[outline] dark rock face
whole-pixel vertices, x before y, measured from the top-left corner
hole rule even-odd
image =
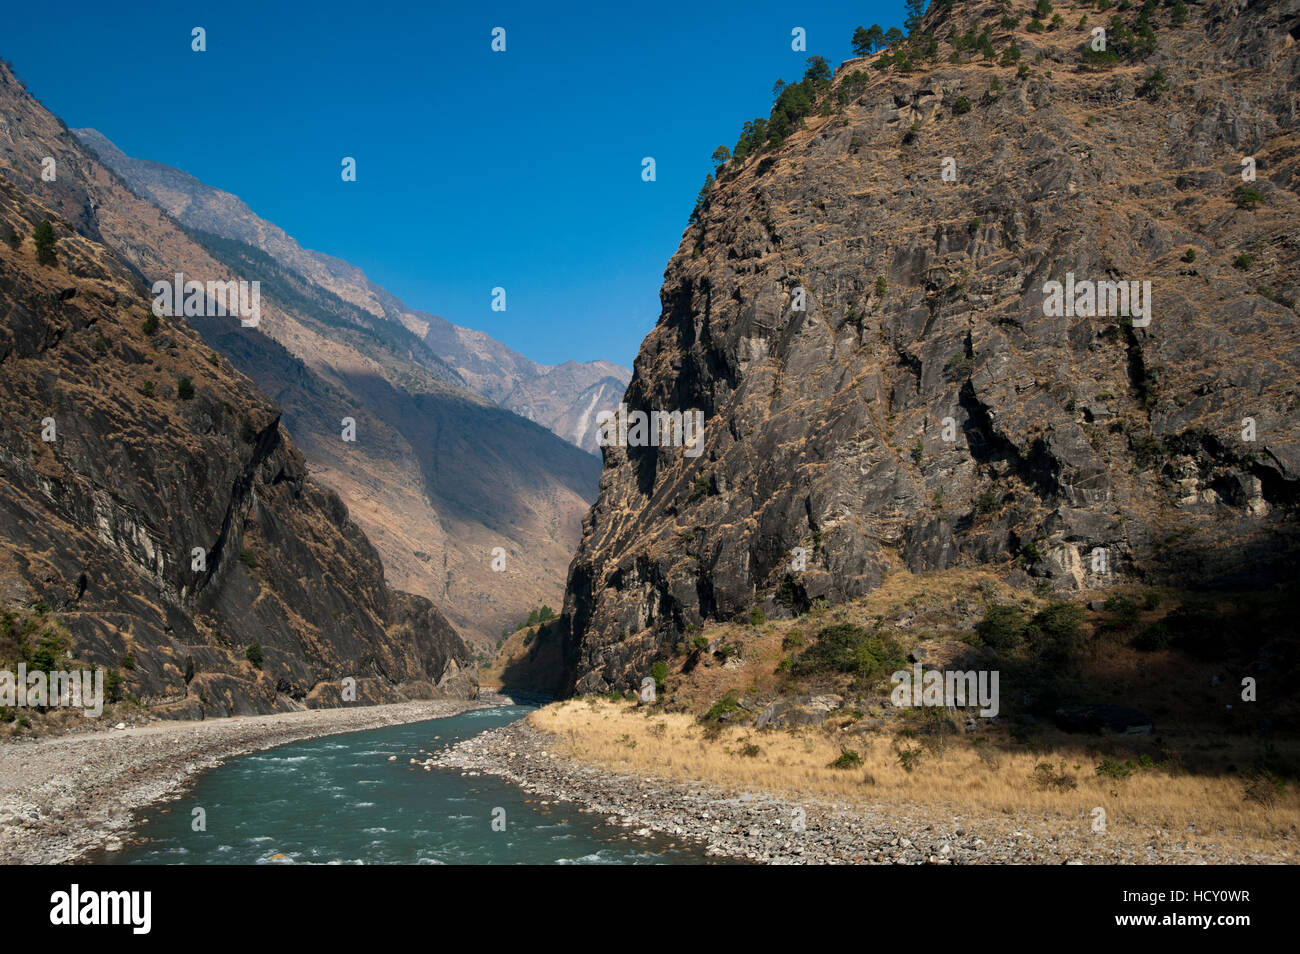
[[[1191,586],[1268,585],[1288,573],[1296,552],[1300,459],[1298,402],[1300,262],[1296,95],[1300,66],[1288,29],[1300,7],[1292,0],[1257,10],[1216,2],[1196,7],[1186,27],[1160,26],[1158,52],[1130,69],[1092,72],[1079,69],[1078,37],[1069,31],[1016,35],[1029,71],[939,60],[907,75],[868,61],[868,83],[835,106],[852,62],[838,72],[828,114],[815,113],[777,150],[727,166],[666,270],[660,321],[643,344],[625,400],[633,410],[702,410],[705,450],[694,458],[678,447],[607,447],[601,489],[570,572],[566,598],[568,689],[630,688],[692,623],[746,616],[785,584],[786,603],[839,602],[869,593],[887,572],[1016,562],[1060,592],[1137,579]],[[1151,283],[1152,315],[1049,314],[1050,284],[1075,281]],[[940,39],[977,25],[977,8],[932,9],[926,21]],[[1256,157],[1258,204],[1238,202],[1243,156]],[[1139,81],[1158,65],[1171,87],[1159,100],[1137,96]],[[956,159],[957,182],[941,180],[945,157]],[[952,108],[960,95],[979,105],[965,114]]]
[[[436,696],[475,697],[477,676],[464,642],[429,601],[389,588],[378,555],[333,492],[310,479],[303,457],[283,433],[278,407],[206,345],[184,319],[164,319],[156,331],[145,328],[151,299],[137,277],[112,251],[12,185],[9,169],[0,162],[0,223],[27,237],[42,218],[55,221],[57,267],[37,265],[30,242],[15,249],[0,243],[0,595],[8,609],[46,604],[73,636],[73,659],[111,669],[121,666],[126,688],[160,714],[185,717],[258,713],[343,702],[344,677],[354,677],[358,704]],[[78,176],[69,168],[59,172],[65,199],[71,198]],[[261,648],[260,666],[248,659],[254,644]]]

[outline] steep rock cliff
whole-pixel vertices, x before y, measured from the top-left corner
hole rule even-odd
[[[1110,22],[1093,4],[1056,3],[1062,22],[1041,31],[1003,27],[1000,3],[935,4],[922,24],[940,53],[900,71],[879,54],[843,64],[813,110],[784,142],[725,165],[665,272],[660,320],[642,345],[626,400],[634,411],[701,410],[705,424],[703,453],[693,458],[678,447],[607,447],[600,491],[569,574],[564,611],[568,689],[588,692],[632,684],[694,624],[849,600],[872,591],[889,570],[932,571],[968,564],[1000,566],[1064,592],[1133,578],[1192,587],[1272,584],[1289,573],[1297,551],[1296,501],[1300,488],[1300,330],[1293,304],[1300,294],[1298,117],[1300,2],[1194,5],[1186,23],[1151,3],[1156,48],[1090,64],[1080,51],[1091,35],[1081,18]],[[1071,274],[1078,280],[1151,282],[1152,316],[1046,314],[1044,297]],[[994,57],[957,52],[950,41],[988,27]],[[1257,179],[1242,182],[1245,157],[1255,160]]]

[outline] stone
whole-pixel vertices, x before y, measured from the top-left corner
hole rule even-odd
[[[841,696],[830,694],[817,694],[815,695],[801,695],[775,701],[766,707],[754,722],[756,729],[768,726],[789,727],[803,725],[821,725],[833,711],[843,706],[844,701]]]
[[[1125,734],[1149,734],[1154,731],[1153,720],[1142,711],[1132,707],[1108,703],[1093,703],[1081,706],[1062,707],[1055,712],[1055,723],[1067,732],[1088,732],[1099,733],[1103,731]]]

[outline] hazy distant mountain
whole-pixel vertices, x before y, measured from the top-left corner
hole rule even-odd
[[[129,157],[105,136],[94,129],[81,129],[73,132],[88,145],[139,194],[152,200],[186,227],[237,241],[261,250],[278,263],[375,318],[397,323],[418,337],[474,391],[542,425],[575,444],[595,453],[594,419],[596,411],[615,407],[631,375],[630,370],[608,361],[572,362],[550,367],[534,362],[484,333],[456,326],[437,316],[409,308],[398,299],[366,278],[361,270],[342,260],[303,248],[280,228],[262,219],[235,195],[208,186],[190,175],[160,163]],[[608,378],[620,387],[603,386],[597,393],[592,387]],[[587,410],[594,392],[600,395],[594,411]]]
[[[581,531],[581,519],[595,495],[599,460],[466,387],[462,378],[416,331],[376,307],[375,290],[338,261],[296,252],[301,271],[260,248],[298,249],[282,232],[248,214],[234,238],[201,229],[219,227],[217,219],[195,212],[192,226],[182,226],[146,193],[91,159],[76,136],[36,140],[16,114],[5,125],[14,140],[7,161],[24,175],[47,154],[58,160],[58,182],[25,181],[21,183],[71,227],[103,243],[148,283],[182,273],[198,281],[255,280],[261,282],[261,322],[256,329],[221,320],[193,319],[193,328],[282,407],[284,425],[322,482],[337,491],[380,555],[391,584],[433,600],[466,637],[482,648],[543,603],[558,604],[567,565]],[[159,180],[159,194],[180,202],[173,181],[186,182],[218,206],[238,201],[203,189],[171,172]],[[355,440],[344,440],[344,419],[355,421]],[[493,569],[493,552],[505,553],[504,570]]]

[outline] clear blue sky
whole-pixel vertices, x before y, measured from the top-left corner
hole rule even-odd
[[[410,305],[487,332],[540,362],[608,358],[629,365],[659,313],[658,289],[718,144],[733,146],[744,120],[769,113],[773,81],[799,79],[808,55],[824,55],[834,67],[851,55],[850,36],[856,24],[902,25],[903,1],[823,2],[812,8],[788,2],[621,4],[503,4],[209,2],[78,3],[8,3],[0,49],[37,97],[71,127],[97,127],[130,155],[161,161],[235,194],[302,244],[349,260]],[[190,52],[190,30],[206,27],[208,52]],[[342,157],[358,159],[358,182],[340,181]],[[491,52],[491,30],[499,25],[507,30],[507,52]],[[492,287],[507,288],[507,312],[490,311]],[[656,158],[657,182],[641,181],[642,157]],[[807,30],[807,53],[791,50],[792,28]]]

